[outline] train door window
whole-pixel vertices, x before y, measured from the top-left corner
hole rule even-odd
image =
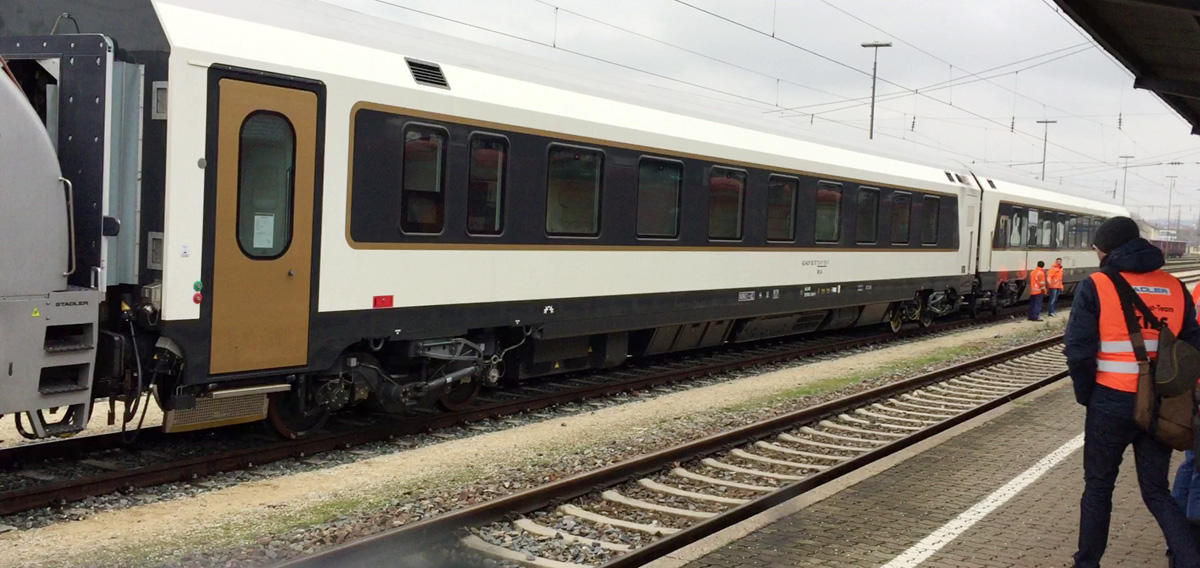
[[[938,241],[940,198],[935,196],[924,196],[922,206],[922,244],[929,245],[935,245]]]
[[[1084,216],[1080,218],[1081,226],[1081,234],[1080,232],[1081,239],[1080,248],[1085,249],[1090,248],[1092,241],[1092,230],[1093,218]]]
[[[599,234],[600,212],[600,193],[604,156],[602,152],[596,150],[558,145],[551,145],[548,154],[548,165],[546,230],[548,234],[568,236],[594,236]]]
[[[1027,247],[1034,247],[1038,246],[1039,240],[1039,231],[1040,227],[1039,220],[1039,211],[1030,208],[1027,212],[1027,236],[1024,241]]]
[[[291,242],[293,194],[294,190],[295,134],[292,124],[282,115],[272,112],[259,111],[249,115],[241,125],[238,182],[238,208],[237,239],[242,250],[248,257],[265,259],[279,257]]]
[[[1076,216],[1068,214],[1064,214],[1064,229],[1065,241],[1060,242],[1060,248],[1071,249],[1075,249],[1077,246],[1076,223],[1077,219]]]
[[[856,243],[873,243],[877,242],[879,190],[874,188],[859,187],[856,206]]]
[[[1038,245],[1049,249],[1052,245],[1053,227],[1053,219],[1054,215],[1050,212],[1042,211],[1040,214],[1040,227],[1038,232],[1039,238]]]
[[[444,185],[446,149],[448,135],[443,129],[420,125],[407,125],[404,131],[401,218],[401,230],[410,233],[438,233],[442,230],[444,218]]]
[[[814,228],[814,241],[821,243],[835,243],[839,241],[840,235],[840,214],[842,194],[841,184],[822,180],[818,185],[816,195],[816,203],[815,207],[816,217]]]
[[[678,236],[678,221],[682,180],[682,164],[678,162],[644,157],[639,164],[637,214],[637,233],[639,237],[674,238]]]
[[[1024,239],[1027,223],[1027,218],[1025,212],[1022,208],[1013,207],[1011,232],[1008,236],[1008,246],[1012,248],[1021,248],[1024,244]]]
[[[508,151],[508,140],[499,136],[476,134],[470,137],[469,147],[470,159],[468,177],[467,210],[468,221],[467,226],[468,233],[472,234],[493,235],[501,233],[503,226],[503,203]]]
[[[709,229],[708,234],[710,239],[737,240],[742,238],[742,214],[747,176],[745,171],[713,166],[710,171],[709,180]]]
[[[894,192],[892,197],[891,214],[891,242],[894,244],[907,244],[910,239],[911,194],[904,192]]]
[[[1065,214],[1059,213],[1055,215],[1054,248],[1059,249],[1065,248],[1066,242],[1066,219],[1069,217]]]
[[[772,175],[768,181],[767,204],[767,239],[771,241],[795,241],[795,230],[796,202],[798,194],[799,179],[784,176]]]
[[[997,222],[993,238],[993,248],[1000,249],[1007,248],[1008,244],[1008,240],[1011,230],[1011,219],[1009,214],[1002,209],[997,218]]]

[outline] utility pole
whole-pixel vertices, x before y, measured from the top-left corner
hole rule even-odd
[[[1167,209],[1167,228],[1171,229],[1172,222],[1171,217],[1172,212],[1173,194],[1175,186],[1175,181],[1178,176],[1172,175],[1166,176],[1170,181],[1168,202]]]
[[[1125,160],[1125,163],[1123,167],[1124,171],[1124,179],[1122,187],[1121,205],[1124,207],[1126,203],[1127,181],[1129,162],[1129,160],[1135,157],[1131,155],[1123,155],[1118,157]]]
[[[873,134],[876,88],[878,48],[882,47],[892,47],[891,42],[867,42],[860,45],[865,48],[872,48],[874,52],[874,57],[872,75],[872,88],[871,97],[870,116],[869,139],[873,139]]]
[[[1050,124],[1054,124],[1058,121],[1052,120],[1040,120],[1036,123],[1044,124],[1043,148],[1042,167],[1040,180],[1045,181],[1045,168],[1048,133],[1048,127]]]

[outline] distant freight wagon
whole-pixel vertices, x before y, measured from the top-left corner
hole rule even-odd
[[[1161,249],[1164,254],[1167,258],[1179,258],[1183,256],[1187,253],[1188,245],[1187,241],[1176,241],[1154,240],[1149,240],[1153,245]]]

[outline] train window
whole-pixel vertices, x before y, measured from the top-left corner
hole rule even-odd
[[[710,170],[709,181],[709,239],[737,240],[742,238],[742,215],[747,175],[745,171],[719,167],[714,167]]]
[[[1052,214],[1044,211],[1041,214],[1038,245],[1047,248],[1052,247],[1053,225]]]
[[[877,243],[878,206],[879,200],[879,189],[860,187],[858,191],[856,213],[857,220],[856,227],[856,243]]]
[[[1077,216],[1068,214],[1065,214],[1065,247],[1060,245],[1060,248],[1073,249],[1078,248],[1077,221]]]
[[[822,180],[818,185],[816,196],[816,219],[814,229],[815,242],[834,243],[839,242],[840,234],[840,215],[842,192],[841,184]]]
[[[548,154],[548,166],[546,228],[547,234],[571,236],[593,236],[599,234],[600,211],[600,193],[604,156],[602,152],[596,150],[558,145],[551,145]]]
[[[637,211],[637,236],[644,237],[673,238],[678,236],[678,222],[682,181],[682,163],[658,159],[646,158],[639,161]]]
[[[931,245],[937,244],[938,240],[940,198],[935,196],[924,196],[922,206],[922,244]]]
[[[471,136],[469,144],[470,160],[468,175],[467,212],[468,219],[467,228],[469,234],[500,234],[503,226],[503,193],[505,181],[508,152],[508,141],[503,137],[477,134]]]
[[[401,227],[403,231],[413,233],[438,233],[442,230],[444,218],[444,188],[446,149],[448,135],[443,129],[420,125],[407,125],[404,130],[404,138],[402,168]]]
[[[1019,208],[1013,208],[1012,224],[1010,233],[1008,239],[1008,243],[1009,247],[1018,248],[1024,246],[1024,237],[1027,224],[1027,218],[1023,209]]]
[[[767,197],[767,239],[773,241],[793,241],[795,237],[794,229],[795,225],[796,203],[799,185],[799,180],[795,178],[773,175],[769,177]]]
[[[1066,242],[1066,214],[1058,213],[1060,214],[1056,214],[1054,238],[1054,247],[1060,249],[1065,248]]]
[[[1027,210],[1027,222],[1026,227],[1028,232],[1024,242],[1027,247],[1034,247],[1038,246],[1039,240],[1039,231],[1040,227],[1039,220],[1039,212],[1033,209]]]
[[[903,192],[895,192],[892,197],[891,214],[891,242],[894,244],[907,244],[910,239],[911,194]]]
[[[993,248],[1000,249],[1007,248],[1008,244],[1008,240],[1011,230],[1011,220],[1009,214],[1003,212],[998,214],[997,221],[993,238]]]
[[[274,112],[257,111],[245,118],[240,130],[239,143],[237,238],[243,253],[252,258],[276,258],[286,250],[291,240],[295,150],[295,133],[291,123],[283,116]]]

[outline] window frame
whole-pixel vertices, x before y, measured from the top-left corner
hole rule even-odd
[[[400,158],[400,206],[398,227],[401,233],[407,235],[443,235],[446,229],[447,211],[446,205],[447,179],[447,165],[450,151],[451,139],[449,129],[443,126],[420,121],[410,121],[405,122],[401,129]],[[444,136],[444,146],[441,153],[441,161],[439,169],[439,189],[436,193],[440,196],[441,214],[440,228],[436,231],[417,231],[405,229],[407,203],[405,196],[407,191],[406,182],[408,175],[407,152],[406,148],[408,131],[415,126],[441,132]]]
[[[546,170],[543,195],[545,199],[544,204],[544,222],[543,227],[544,235],[549,238],[596,238],[601,235],[603,219],[602,211],[605,179],[606,152],[601,148],[556,142],[550,142],[546,147],[545,158]],[[595,233],[581,233],[551,232],[549,227],[550,219],[549,199],[550,191],[550,154],[556,149],[567,149],[586,152],[593,152],[599,155],[598,176],[595,186]]]
[[[767,205],[766,210],[768,214],[764,226],[767,242],[782,243],[786,243],[795,242],[797,231],[798,204],[801,184],[800,178],[795,176],[772,173],[768,175],[767,188]],[[789,220],[790,227],[789,236],[785,239],[778,239],[770,237],[769,219],[770,203],[770,195],[772,184],[776,179],[792,184],[792,195],[790,207]]]
[[[262,109],[252,111],[246,116],[239,127],[238,144],[237,185],[236,191],[237,205],[235,224],[235,239],[242,254],[247,258],[254,261],[267,261],[279,259],[289,251],[294,238],[295,210],[295,172],[298,143],[295,126],[287,116],[277,111]],[[290,171],[291,175],[288,186],[288,234],[287,241],[277,254],[271,255],[258,255],[250,253],[245,249],[242,239],[242,176],[245,163],[243,157],[244,147],[243,143],[245,128],[251,119],[260,115],[281,117],[287,125],[291,136],[292,147]]]
[[[940,216],[941,196],[937,195],[922,195],[921,243],[922,246],[938,246],[940,239],[940,233],[941,229]],[[926,241],[926,232],[930,209],[928,207],[931,202],[935,205],[932,209],[933,215],[933,228],[932,241]]]
[[[879,187],[859,186],[858,189],[855,202],[855,244],[879,244],[879,219],[881,196],[882,193]],[[872,216],[872,228],[873,238],[870,240],[862,240],[862,227],[860,221],[862,220],[859,209],[862,204],[862,197],[868,194],[874,194],[874,212]]]
[[[842,238],[841,229],[842,218],[841,213],[844,195],[844,183],[818,179],[813,197],[813,210],[819,220],[820,214],[820,192],[823,187],[836,190],[838,197],[835,211],[837,215],[833,225],[835,231],[833,240],[821,240],[818,235],[819,225],[818,221],[813,223],[813,243],[825,245],[834,244],[839,244]]]
[[[707,213],[707,228],[706,232],[708,241],[720,241],[731,242],[744,240],[745,234],[745,220],[746,200],[750,176],[748,170],[713,164],[708,167],[708,174],[705,179],[705,186],[708,194]],[[712,181],[716,171],[723,171],[737,173],[742,176],[742,187],[738,197],[737,230],[737,237],[714,237],[712,233],[713,205]]]
[[[893,246],[909,246],[912,240],[912,232],[911,222],[913,199],[914,193],[910,191],[893,190],[891,197],[890,215],[889,240]],[[902,241],[896,240],[896,231],[895,216],[898,197],[906,198],[907,202],[904,218],[905,235]]]
[[[507,135],[486,131],[472,131],[467,138],[467,172],[466,205],[465,209],[466,217],[465,231],[468,236],[491,238],[501,237],[505,233],[507,211],[506,204],[508,197],[509,168],[511,151],[511,141]],[[500,227],[496,232],[473,232],[470,227],[471,209],[471,193],[470,186],[472,169],[474,164],[472,144],[477,137],[485,137],[503,141],[505,146],[503,164],[500,169],[499,194],[497,201],[498,214]]]
[[[637,239],[662,240],[679,240],[681,233],[681,218],[685,171],[686,167],[682,160],[655,155],[641,155],[638,159],[636,169],[637,173],[636,194],[634,225],[635,235]],[[642,207],[641,169],[642,164],[647,161],[676,165],[679,169],[679,179],[676,189],[675,202],[674,235],[659,235],[643,234],[638,225],[641,219],[640,214]]]

